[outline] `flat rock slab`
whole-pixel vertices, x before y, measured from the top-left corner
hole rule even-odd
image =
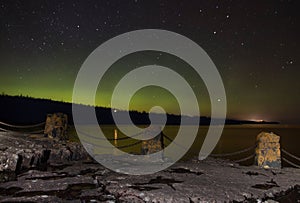
[[[300,169],[291,168],[275,169],[264,169],[253,166],[241,166],[230,161],[209,158],[202,161],[195,159],[183,162],[179,162],[164,170],[153,174],[145,175],[127,175],[111,171],[97,163],[85,158],[81,154],[83,148],[72,143],[51,143],[46,139],[25,138],[21,135],[9,137],[0,133],[1,143],[2,165],[4,170],[0,173],[0,177],[7,176],[0,184],[0,202],[189,202],[262,202],[271,200],[285,202],[286,198],[291,202],[300,202]],[[15,171],[6,169],[7,161],[5,160],[11,153],[22,157],[21,165],[25,170]],[[28,155],[42,159],[44,150],[52,151],[46,160],[44,159],[45,167],[41,169],[37,167],[32,167],[26,161]],[[112,161],[112,157],[104,155],[101,159],[113,163],[114,167],[119,167],[121,171],[140,160],[128,160],[124,162]],[[150,165],[155,163],[149,162]]]
[[[275,171],[261,169],[256,167],[245,167],[236,165],[232,163],[220,160],[210,159],[203,161],[192,160],[188,162],[178,163],[166,170],[152,175],[140,176],[112,175],[105,178],[106,190],[116,195],[116,196],[121,194],[121,198],[125,199],[132,198],[132,201],[169,202],[199,202],[203,201],[214,202],[227,202],[236,201],[240,202],[261,199],[275,199],[283,191],[288,191],[296,185],[300,183],[300,169],[287,168]]]
[[[5,182],[0,184],[0,202],[14,202],[19,201],[28,202],[78,202],[82,201],[93,202],[189,202],[230,202],[234,201],[241,202],[247,202],[260,200],[263,201],[272,199],[277,200],[280,196],[288,194],[295,187],[300,184],[300,169],[286,168],[278,170],[267,170],[258,168],[253,166],[249,167],[241,166],[227,161],[209,158],[203,161],[193,160],[185,162],[180,162],[165,170],[151,175],[136,176],[120,174],[106,169],[98,163],[74,162],[64,165],[53,167],[47,171],[31,170],[18,175],[17,180]]]

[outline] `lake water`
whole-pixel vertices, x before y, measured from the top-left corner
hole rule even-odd
[[[238,151],[255,145],[256,137],[261,131],[272,132],[280,136],[280,143],[282,148],[300,158],[300,126],[296,125],[273,125],[263,124],[265,125],[256,124],[254,125],[226,125],[218,143],[214,149],[213,154],[228,153]],[[200,126],[195,140],[192,146],[182,159],[186,159],[197,156],[205,138],[208,130],[208,126]],[[119,146],[135,145],[131,147],[121,149],[126,152],[140,154],[141,144],[133,145],[138,141],[135,139],[125,139],[117,142],[111,141],[112,144]],[[97,126],[85,125],[83,131],[92,136],[85,136],[85,140],[89,143],[93,144],[97,143],[101,148],[101,141],[97,140],[93,135]],[[179,127],[180,126],[167,126],[163,129],[163,133],[172,139],[176,137]],[[116,127],[112,125],[102,125],[101,128],[106,137],[112,139],[114,135]],[[225,157],[234,160],[238,160],[248,156],[254,153],[254,149],[248,152],[233,156]],[[192,139],[188,132],[180,142],[184,142],[184,140]],[[245,165],[253,164],[254,159],[247,160],[249,161],[241,162]],[[125,137],[125,135],[118,130],[117,133],[119,138]],[[187,131],[194,127],[190,126],[183,126]],[[75,130],[71,127],[70,134],[74,134]],[[165,139],[165,145],[168,147],[169,141]],[[130,131],[131,126],[124,126]],[[107,153],[111,153],[111,149],[107,149]],[[297,161],[290,159],[295,163],[299,165]],[[283,166],[287,166],[289,165],[283,162]]]

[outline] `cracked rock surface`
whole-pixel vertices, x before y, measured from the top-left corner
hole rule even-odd
[[[6,146],[5,150],[0,151],[0,157],[8,156],[7,149],[12,154],[24,156],[25,144],[29,140],[28,144],[40,145],[37,155],[26,152],[30,155],[39,157],[44,163],[44,168],[39,168],[26,163],[22,170],[9,172],[12,174],[5,174],[9,169],[3,168],[0,177],[4,174],[11,178],[2,179],[0,183],[0,202],[190,202],[273,202],[285,202],[289,199],[296,203],[300,198],[300,169],[286,168],[278,170],[267,170],[258,168],[254,166],[240,166],[229,161],[209,158],[203,161],[199,161],[195,159],[177,163],[165,170],[153,174],[140,176],[120,174],[109,170],[99,164],[92,161],[85,155],[81,154],[80,146],[67,148],[68,144],[55,143],[61,147],[65,147],[63,151],[54,144],[47,144],[47,139],[34,142],[33,139],[24,139],[16,136],[11,144]],[[44,149],[52,151],[46,157],[42,158]],[[17,164],[12,164],[6,168],[16,169],[15,165],[20,165],[17,159]],[[65,156],[61,156],[66,149],[73,149]],[[13,149],[15,142],[18,141],[18,150]],[[0,159],[3,167],[7,161]],[[50,158],[54,148],[55,155]],[[2,145],[5,137],[2,133]],[[35,147],[30,149],[36,151]],[[18,153],[21,149],[22,153]]]

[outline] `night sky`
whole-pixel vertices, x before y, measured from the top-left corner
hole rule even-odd
[[[299,77],[300,49],[299,45],[300,27],[300,5],[299,1],[191,1],[120,0],[102,1],[91,0],[73,1],[28,1],[0,0],[0,92],[10,95],[26,95],[38,98],[47,98],[60,101],[71,102],[74,81],[83,62],[93,50],[107,40],[120,34],[139,29],[163,29],[179,33],[198,43],[208,54],[214,62],[222,77],[226,91],[228,107],[228,118],[256,120],[264,120],[279,121],[283,123],[300,123],[300,86]],[[200,77],[194,74],[186,63],[175,57],[164,53],[146,51],[130,55],[116,62],[100,83],[96,101],[96,105],[109,107],[111,93],[114,86],[126,72],[142,65],[158,64],[172,68],[185,77],[197,95],[202,116],[210,116],[210,103],[207,91]],[[161,88],[154,88],[148,87],[139,91],[133,96],[130,108],[140,111],[148,111],[151,106],[160,104],[170,113],[178,113],[178,105],[175,98],[167,91]]]

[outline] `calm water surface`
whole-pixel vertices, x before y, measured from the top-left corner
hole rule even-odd
[[[263,131],[268,132],[272,132],[280,136],[281,149],[282,148],[299,157],[300,157],[300,125],[271,125],[263,124],[265,125],[256,124],[254,125],[226,125],[224,129],[220,140],[212,153],[228,153],[237,151],[255,145],[256,136]],[[198,132],[197,136],[192,146],[189,150],[182,158],[186,159],[197,156],[205,138],[208,130],[208,126],[200,126]],[[93,133],[98,126],[85,125],[83,130],[92,136],[85,136],[85,141],[93,144],[97,143],[101,147],[101,141],[97,140],[97,138],[93,137]],[[176,137],[179,127],[180,126],[166,126],[163,130],[164,134],[173,139]],[[107,138],[113,138],[116,127],[113,125],[104,125],[100,126]],[[124,146],[133,144],[138,141],[135,139],[128,139],[124,140],[121,140],[117,142],[111,141],[112,144],[119,146]],[[127,148],[123,148],[122,150],[129,153],[139,154],[140,152],[141,144],[140,144]],[[255,152],[253,150],[246,153],[229,157],[228,158],[233,160],[237,160],[250,155]],[[188,133],[190,126],[185,126],[183,127],[187,132],[184,138],[180,140],[180,143],[193,138]],[[117,129],[118,139],[126,136],[118,130]],[[245,165],[252,164],[254,160],[254,158],[244,163]],[[165,139],[165,145],[167,146],[170,142]],[[124,126],[130,131],[131,126]],[[70,132],[75,133],[75,129],[71,129]],[[107,153],[111,153],[111,149],[107,149]]]

